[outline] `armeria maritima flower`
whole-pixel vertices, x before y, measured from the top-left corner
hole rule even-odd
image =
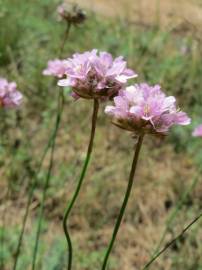
[[[176,101],[175,97],[171,96],[166,96],[162,91],[159,85],[151,86],[145,83],[145,84],[136,85],[127,87],[126,89],[119,92],[119,95],[114,98],[115,106],[107,106],[105,110],[106,113],[113,116],[113,123],[120,127],[138,134],[150,133],[151,134],[166,134],[170,128],[174,125],[188,125],[191,121],[187,114],[183,112],[176,108]]]
[[[191,134],[195,137],[202,137],[202,124],[200,125],[194,129],[193,133]]]
[[[4,78],[0,78],[0,107],[3,107],[7,108],[16,107],[20,105],[23,97],[21,93],[17,90],[17,86],[15,82],[9,82],[5,79]]]
[[[138,76],[132,70],[127,68],[126,63],[123,59],[123,57],[120,57],[113,59],[110,53],[105,52],[101,52],[98,54],[97,50],[93,49],[95,50],[81,54],[78,53],[74,54],[72,58],[66,59],[67,66],[65,74],[66,74],[67,78],[58,82],[58,86],[68,86],[72,87],[74,93],[79,96],[87,99],[96,98],[101,99],[105,99],[113,97],[118,94],[119,90],[126,85],[128,79],[133,78]]]
[[[67,65],[67,61],[63,60],[56,59],[48,61],[48,65],[46,69],[44,70],[43,71],[43,75],[52,76],[59,78],[62,78],[65,74],[66,69]]]

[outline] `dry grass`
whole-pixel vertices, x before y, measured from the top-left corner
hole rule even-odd
[[[172,146],[165,141],[147,137],[142,152],[135,181],[134,188],[113,254],[117,266],[109,269],[122,270],[139,270],[147,261],[158,243],[165,228],[166,221],[181,195],[191,183],[195,170],[191,161],[185,156],[174,152]],[[102,115],[98,126],[93,159],[78,201],[71,217],[70,226],[74,242],[77,247],[78,252],[87,253],[104,250],[109,240],[123,197],[126,186],[132,155],[134,142],[129,133],[125,132],[111,125]],[[52,244],[56,236],[62,237],[63,233],[61,223],[64,208],[76,185],[76,179],[81,166],[86,147],[89,128],[88,116],[91,105],[81,100],[74,104],[69,104],[65,109],[62,126],[58,139],[55,158],[54,177],[60,177],[59,169],[61,164],[66,164],[67,174],[70,165],[74,164],[76,173],[71,176],[67,175],[63,188],[57,186],[57,182],[53,180],[51,186],[51,195],[46,203],[45,212],[45,217],[49,224],[43,235],[43,241]],[[6,223],[13,226],[19,225],[22,219],[26,201],[22,191],[16,199],[12,198],[1,210],[9,206],[9,213],[6,218]],[[177,218],[175,227],[167,233],[164,243],[173,237],[175,233],[179,232],[190,218],[187,214],[189,206],[185,207]],[[177,251],[171,250],[166,253],[151,269],[173,270],[172,258]],[[40,201],[40,193],[36,192],[34,200],[31,207],[32,211],[27,227],[27,234],[33,233],[33,226]],[[40,131],[34,143],[39,146],[32,148],[37,150],[33,155],[38,156],[46,137],[46,133]],[[193,204],[200,198],[197,190],[189,197]],[[80,126],[75,121],[81,114],[87,116]],[[81,268],[76,262],[74,270],[90,270],[90,268]],[[76,111],[72,114],[73,107]],[[191,252],[191,246],[189,246],[189,252]]]
[[[130,22],[137,22],[145,24],[159,24],[163,27],[167,27],[172,28],[173,25],[180,24],[184,22],[188,22],[193,25],[199,27],[202,25],[202,5],[201,1],[197,0],[138,0],[80,0],[76,0],[72,1],[79,4],[84,7],[97,13],[101,13],[102,15],[113,16],[118,16],[123,18],[127,18]]]

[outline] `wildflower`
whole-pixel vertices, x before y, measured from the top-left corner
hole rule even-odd
[[[94,103],[92,116],[90,137],[85,160],[77,186],[72,198],[65,212],[63,223],[63,226],[66,237],[69,250],[68,255],[68,269],[72,269],[72,249],[71,238],[68,229],[67,222],[72,209],[78,196],[86,174],[94,144],[94,140],[97,122],[100,101],[109,99],[117,95],[121,88],[126,85],[128,79],[133,78],[137,76],[134,72],[126,67],[126,63],[121,56],[113,60],[111,54],[104,52],[97,53],[99,52],[94,49],[94,50],[82,53],[82,54],[77,53],[65,61],[67,66],[65,72],[66,78],[58,82],[58,86],[68,86],[72,88],[72,96],[77,99],[81,97],[87,99],[93,99],[93,103]]]
[[[137,135],[149,133],[152,134],[166,134],[173,125],[188,125],[191,121],[187,114],[183,112],[176,108],[176,101],[175,97],[171,96],[166,96],[162,91],[159,85],[151,86],[145,83],[144,84],[136,85],[127,87],[125,90],[120,90],[119,95],[114,98],[115,106],[107,106],[105,110],[106,113],[113,116],[113,123],[118,126],[124,129],[135,132]]]
[[[67,64],[65,60],[53,59],[55,60],[52,60],[48,61],[48,65],[46,69],[43,71],[43,75],[52,76],[59,78],[62,78],[64,75],[66,70]]]
[[[194,129],[194,130],[192,134],[194,137],[202,137],[202,124],[198,126]]]
[[[70,23],[76,24],[80,24],[84,22],[86,18],[86,14],[83,10],[79,8],[77,4],[66,3],[62,3],[62,4],[58,6],[57,11],[61,19],[65,20]]]
[[[22,100],[22,94],[17,90],[17,86],[15,82],[11,82],[9,83],[6,79],[2,78],[0,78],[0,107],[7,107],[11,108],[12,107],[16,107],[20,105]]]
[[[88,99],[95,98],[103,100],[112,98],[117,95],[119,91],[122,87],[126,85],[128,79],[133,78],[138,76],[131,69],[126,68],[126,61],[123,60],[123,57],[118,57],[113,60],[112,55],[106,52],[101,52],[98,54],[97,50],[94,50],[80,54],[77,53],[73,55],[73,57],[66,60],[67,66],[65,73],[67,78],[58,82],[58,86],[68,86],[72,87],[73,92],[78,96]]]

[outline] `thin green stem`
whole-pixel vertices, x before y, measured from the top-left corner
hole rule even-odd
[[[69,232],[68,233],[67,221],[71,211],[78,196],[84,179],[86,174],[86,173],[89,163],[91,156],[95,134],[97,119],[99,107],[99,103],[98,100],[94,99],[94,105],[92,119],[92,123],[90,139],[84,164],[83,167],[75,192],[69,204],[68,205],[64,215],[63,223],[63,227],[67,242],[68,246],[69,253],[68,254],[68,265],[67,269],[70,270],[72,269],[72,262],[73,252],[71,240]]]
[[[58,104],[58,108],[56,120],[55,128],[54,132],[53,137],[51,148],[50,160],[49,164],[48,171],[46,178],[45,183],[43,190],[41,206],[40,205],[39,221],[38,223],[36,236],[34,250],[33,255],[32,266],[32,270],[34,270],[36,265],[36,259],[38,250],[40,233],[41,231],[42,221],[44,209],[44,206],[47,194],[47,190],[49,185],[52,171],[54,159],[54,154],[56,139],[60,123],[63,109],[63,93],[61,90],[59,93]],[[61,100],[62,97],[62,102]]]
[[[61,115],[63,110],[64,98],[63,91],[60,91],[58,97],[58,102],[57,115],[56,124],[52,134],[47,144],[41,159],[39,163],[39,166],[36,173],[35,173],[33,178],[29,181],[32,182],[26,207],[25,212],[23,219],[22,226],[19,237],[17,248],[16,250],[14,263],[13,270],[16,270],[17,268],[18,259],[20,254],[23,238],[25,230],[26,222],[28,217],[30,206],[32,201],[35,188],[36,188],[38,176],[41,170],[43,162],[47,154],[50,147],[52,147],[49,167],[50,170],[50,166],[52,171],[52,165],[51,165],[53,157],[55,145],[55,140],[57,136],[57,130],[59,126],[60,122]],[[71,23],[68,23],[66,29],[65,33],[60,46],[59,56],[61,56],[63,52],[65,43],[69,36],[70,29],[71,27]],[[44,192],[47,193],[45,192],[47,191],[43,191],[43,198],[44,202],[42,202],[41,209],[41,214],[43,211],[43,204],[45,201],[46,194],[44,196]],[[40,233],[41,224],[38,224],[38,228],[37,235],[41,234]],[[38,247],[38,243],[34,250],[34,255],[36,251],[37,252]],[[49,181],[48,178],[50,178],[51,177],[47,175],[46,181],[50,182]],[[51,175],[51,172],[47,173]],[[41,223],[40,219],[38,223]],[[46,186],[43,187],[46,189]]]
[[[18,241],[17,248],[15,254],[15,258],[14,263],[13,270],[16,270],[17,268],[18,259],[20,254],[22,243],[23,238],[25,230],[26,223],[28,216],[30,207],[33,197],[34,191],[36,187],[38,176],[38,175],[41,170],[42,165],[48,151],[53,139],[53,134],[52,134],[42,156],[37,170],[33,177],[31,186],[26,206],[25,213],[23,217],[22,227],[20,233]]]
[[[70,21],[67,21],[66,29],[64,35],[63,40],[62,38],[62,42],[60,48],[59,57],[61,57],[64,50],[65,42],[67,41],[69,34],[71,26],[72,25]]]
[[[123,218],[128,201],[132,188],[134,180],[134,177],[137,165],[139,155],[143,140],[144,135],[140,135],[142,136],[139,136],[135,151],[132,165],[130,174],[127,188],[122,206],[117,219],[112,236],[110,243],[106,252],[103,264],[101,269],[104,270],[106,269],[108,260],[114,244],[118,232]]]
[[[202,217],[202,213],[199,215],[184,228],[181,233],[180,233],[173,239],[167,244],[166,244],[164,248],[162,248],[148,263],[141,269],[144,270],[145,270],[149,268],[151,264],[155,261],[170,247],[179,240],[180,240],[187,231]]]

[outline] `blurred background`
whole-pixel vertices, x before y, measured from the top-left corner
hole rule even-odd
[[[76,2],[88,15],[83,25],[72,26],[62,57],[67,58],[75,52],[81,52],[95,48],[108,51],[115,56],[123,55],[128,61],[128,65],[139,74],[138,82],[160,83],[168,95],[176,95],[179,102],[179,106],[194,119],[189,127],[173,129],[167,138],[161,139],[146,137],[139,163],[134,187],[110,262],[108,270],[140,270],[156,250],[163,246],[178,233],[196,216],[202,211],[202,179],[200,172],[202,161],[202,140],[191,137],[192,129],[202,121],[202,0],[81,0]],[[1,140],[0,157],[0,232],[3,236],[4,243],[1,254],[2,270],[12,270],[17,245],[33,176],[36,172],[47,141],[54,127],[57,105],[56,97],[59,90],[54,79],[41,75],[49,60],[57,58],[60,45],[64,35],[66,24],[58,19],[57,8],[61,2],[54,0],[0,0],[0,77],[5,77],[11,81],[16,81],[24,96],[23,106],[17,110],[7,111],[1,110],[0,117]],[[118,213],[124,196],[133,153],[134,142],[130,134],[112,125],[103,112],[106,104],[102,104],[100,112],[93,156],[81,193],[70,218],[70,226],[74,248],[74,270],[92,270],[99,269]],[[64,270],[66,263],[66,242],[62,228],[62,220],[65,207],[75,188],[84,159],[88,141],[92,103],[86,100],[73,101],[67,92],[65,96],[65,106],[56,146],[53,170],[46,200],[36,270]],[[182,238],[158,259],[149,269],[154,270],[202,270],[202,219]],[[37,179],[37,185],[31,205],[17,269],[22,270],[30,269],[41,201],[50,156],[47,155]]]

